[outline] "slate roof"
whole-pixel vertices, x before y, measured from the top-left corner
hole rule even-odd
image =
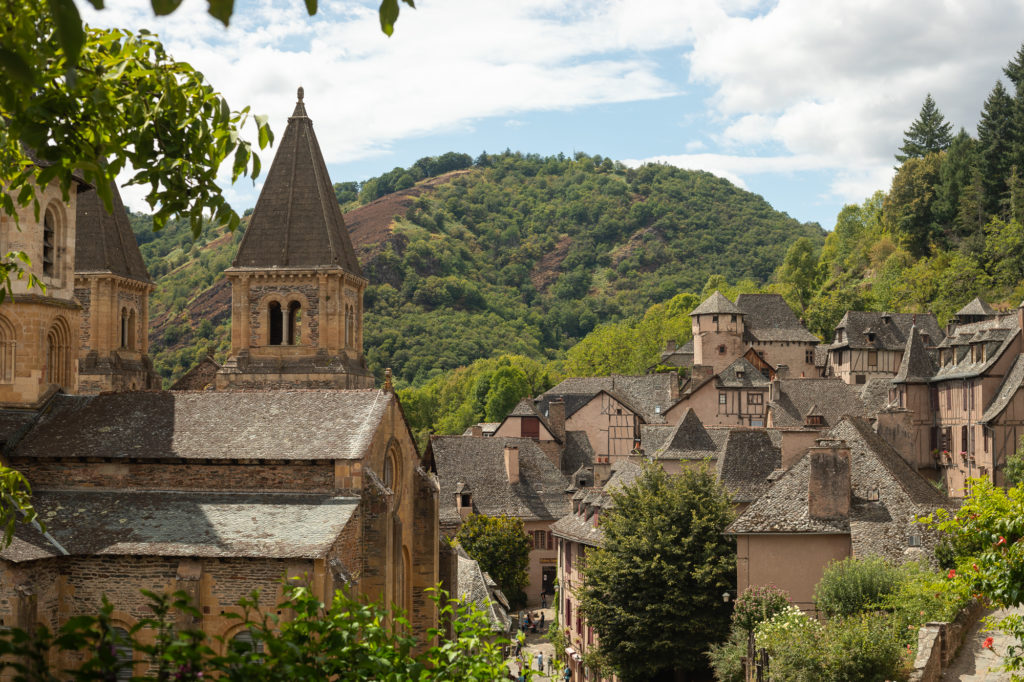
[[[204,390],[214,385],[217,372],[221,367],[212,356],[207,355],[203,360],[197,363],[171,386],[170,390],[174,391],[197,390]]]
[[[606,377],[579,377],[567,378],[537,398],[537,410],[543,414],[548,414],[548,405],[553,399],[562,398],[565,403],[566,417],[569,418],[603,390],[625,404],[650,423],[664,422],[664,414],[679,400],[673,397],[673,382],[679,382],[676,373],[657,373],[640,375],[613,375]]]
[[[979,422],[984,423],[994,422],[1005,409],[1019,390],[1024,386],[1024,354],[1017,356],[1011,368],[1007,373],[1002,382],[997,393],[987,408]]]
[[[911,327],[901,361],[900,368],[893,379],[894,383],[927,383],[935,373],[935,366],[926,349],[916,325]]]
[[[492,630],[496,632],[508,632],[511,622],[508,610],[508,605],[492,597],[491,591],[495,584],[493,580],[480,568],[479,562],[470,558],[463,548],[459,547],[457,551],[457,587],[455,596],[465,603],[472,603],[485,614]]]
[[[781,295],[769,293],[760,294],[739,294],[735,305],[744,315],[745,335],[756,341],[820,342],[819,338],[805,328]]]
[[[817,533],[850,535],[854,556],[878,555],[894,561],[926,558],[925,553],[908,550],[907,539],[911,531],[931,540],[935,539],[913,519],[953,503],[909,466],[884,439],[874,432],[864,419],[853,418],[844,420],[827,434],[828,439],[844,440],[850,449],[852,501],[849,519],[827,520],[810,518],[808,511],[809,456],[804,456],[776,481],[731,524],[726,532],[733,534],[792,533]],[[878,501],[871,500],[877,491]]]
[[[957,358],[957,363],[940,364],[937,368],[932,380],[936,382],[952,379],[960,379],[977,377],[987,372],[991,367],[1012,345],[1020,332],[1016,311],[1000,315],[993,318],[977,322],[957,325],[950,336],[945,338],[940,348],[953,348]],[[970,343],[984,343],[984,359],[971,361]]]
[[[0,413],[0,447],[6,451],[8,444],[15,445],[35,423],[41,412],[34,410],[12,409],[2,409]]]
[[[782,466],[781,446],[773,437],[774,430],[759,428],[734,428],[723,431],[727,434],[724,450],[716,462],[716,471],[718,478],[728,491],[734,503],[749,503],[755,500],[771,486],[769,476]]]
[[[693,363],[693,358],[695,350],[692,337],[687,343],[671,351],[667,350],[663,350],[660,356],[660,364],[673,367],[692,367]]]
[[[593,465],[595,459],[593,449],[586,431],[567,431],[562,456],[563,474],[575,471],[581,467]]]
[[[734,388],[744,388],[767,387],[771,381],[756,367],[744,357],[740,357],[720,372],[717,376],[717,385],[721,387]]]
[[[297,390],[172,392],[158,391],[107,393],[94,396],[56,396],[52,408],[18,445],[11,456],[36,458],[75,457],[166,459],[171,458],[202,459],[356,459],[363,456],[393,396],[381,390]]]
[[[706,314],[744,314],[736,305],[717,290],[691,312],[690,316]]]
[[[827,426],[835,426],[843,416],[869,416],[860,395],[855,388],[836,378],[798,378],[778,380],[776,397],[768,403],[773,427],[778,428],[792,428],[805,426],[806,418],[813,408],[817,407]]]
[[[350,519],[360,498],[333,496],[329,494],[225,493],[166,491],[129,492],[112,490],[36,490],[33,495],[33,505],[53,538],[72,555],[111,555],[278,558],[311,558],[324,556]],[[62,553],[32,526],[19,523],[14,542],[0,554],[4,560],[19,562],[58,556]]]
[[[880,411],[888,406],[890,402],[890,391],[893,385],[893,379],[881,377],[875,377],[868,379],[860,391],[860,395],[866,410],[866,415],[870,417],[875,415]]]
[[[601,545],[603,533],[599,525],[595,527],[590,512],[593,508],[606,509],[614,505],[609,492],[631,484],[638,478],[642,471],[641,465],[629,460],[621,460],[616,464],[611,476],[603,488],[597,489],[580,490],[576,494],[580,500],[579,512],[569,511],[551,526],[551,532],[557,536],[595,547]]]
[[[555,520],[568,512],[569,504],[564,492],[570,482],[531,438],[476,438],[461,436],[434,436],[430,441],[440,486],[440,506],[442,510],[454,510],[456,487],[462,482],[472,492],[472,503],[475,512],[492,516],[503,514],[529,520]],[[509,483],[504,464],[504,445],[513,445],[518,447],[520,481],[514,484]]]
[[[656,450],[646,451],[651,458],[658,460],[700,460],[718,457],[724,445],[729,430],[707,430],[691,407],[687,408],[681,420],[670,432],[664,443]]]
[[[90,273],[109,273],[148,283],[152,281],[145,266],[116,183],[110,182],[113,195],[113,213],[107,212],[96,190],[90,188],[77,196],[75,254],[75,272],[79,274]]]
[[[955,314],[957,317],[966,316],[984,316],[988,317],[996,314],[996,311],[986,302],[978,297],[976,297],[962,308]]]
[[[917,326],[920,333],[928,335],[930,345],[936,345],[945,337],[933,313],[886,313],[871,311],[851,311],[847,312],[836,327],[844,329],[846,335],[844,339],[834,341],[830,347],[834,349],[845,348],[903,351],[912,326]],[[869,341],[865,332],[874,332],[874,341]]]
[[[828,366],[827,365],[829,346],[824,344],[820,344],[814,347],[814,363],[816,368],[823,369]]]
[[[293,267],[298,268],[335,267],[358,276],[362,275],[311,121],[307,115],[303,101],[303,90],[299,87],[297,104],[284,132],[234,261],[233,268],[248,268]]]

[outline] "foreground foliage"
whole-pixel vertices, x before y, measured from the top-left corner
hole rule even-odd
[[[728,495],[707,466],[670,476],[657,465],[648,464],[635,483],[611,493],[615,506],[602,512],[603,546],[587,553],[584,571],[585,579],[580,608],[599,636],[603,658],[625,681],[657,679],[676,670],[693,671],[704,669],[703,651],[728,636],[729,608],[721,594],[735,591],[735,541],[721,534],[734,516]]]
[[[296,580],[285,586],[285,600],[277,609],[292,609],[294,618],[256,617],[258,594],[241,601],[245,616],[239,616],[251,640],[212,641],[200,631],[175,629],[179,613],[196,620],[201,616],[184,594],[160,595],[147,592],[153,614],[126,632],[112,622],[113,605],[105,601],[98,615],[74,617],[55,634],[40,626],[33,634],[16,629],[0,631],[0,648],[5,672],[27,682],[120,680],[124,670],[138,669],[138,661],[149,661],[146,673],[131,679],[195,681],[212,678],[241,682],[276,682],[336,679],[402,682],[409,680],[437,680],[488,682],[505,677],[501,640],[493,640],[486,616],[471,605],[446,600],[442,590],[436,593],[443,619],[454,618],[454,637],[446,638],[443,628],[429,631],[438,641],[419,652],[403,618],[393,618],[377,605],[362,603],[339,590],[328,605],[321,602]],[[70,672],[54,670],[46,663],[55,652],[75,652],[82,657],[81,668]]]

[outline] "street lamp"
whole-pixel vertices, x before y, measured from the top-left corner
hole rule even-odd
[[[730,592],[726,591],[722,595],[723,602],[727,603],[729,602],[731,597]]]

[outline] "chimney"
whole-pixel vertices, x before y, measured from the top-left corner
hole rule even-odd
[[[840,520],[848,518],[850,509],[851,497],[850,451],[845,441],[818,440],[816,447],[808,449],[810,468],[808,487],[808,510],[810,518],[824,520]]]
[[[483,430],[481,425],[478,423],[471,426],[471,437],[483,437]]]
[[[670,354],[676,352],[677,345],[675,340],[668,340],[666,343],[666,352]]]
[[[560,441],[565,442],[565,405],[562,398],[558,398],[549,402],[548,407],[548,420],[554,436]]]
[[[670,387],[670,395],[673,400],[678,400],[679,396],[680,380],[678,372],[674,370],[667,373],[671,376]]]
[[[777,378],[781,379],[785,379],[789,378],[789,370],[788,365],[781,364],[776,367],[776,374]]]
[[[515,484],[519,482],[519,454],[517,446],[509,445],[505,445],[503,450],[504,456],[504,462],[509,484]]]

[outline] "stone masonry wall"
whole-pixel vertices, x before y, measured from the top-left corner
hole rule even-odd
[[[90,316],[91,292],[91,287],[76,287],[74,290],[74,298],[81,304],[82,308],[80,315],[80,353],[84,353],[91,349],[90,342],[90,324],[91,320]]]
[[[302,302],[300,334],[300,345],[314,347],[318,346],[319,336],[319,288],[316,283],[304,284],[282,282],[274,285],[252,286],[249,291],[250,325],[250,345],[255,346],[266,345],[268,332],[263,329],[268,314],[266,308],[269,300],[278,300],[282,302],[282,309],[286,324],[288,303],[294,300]]]

